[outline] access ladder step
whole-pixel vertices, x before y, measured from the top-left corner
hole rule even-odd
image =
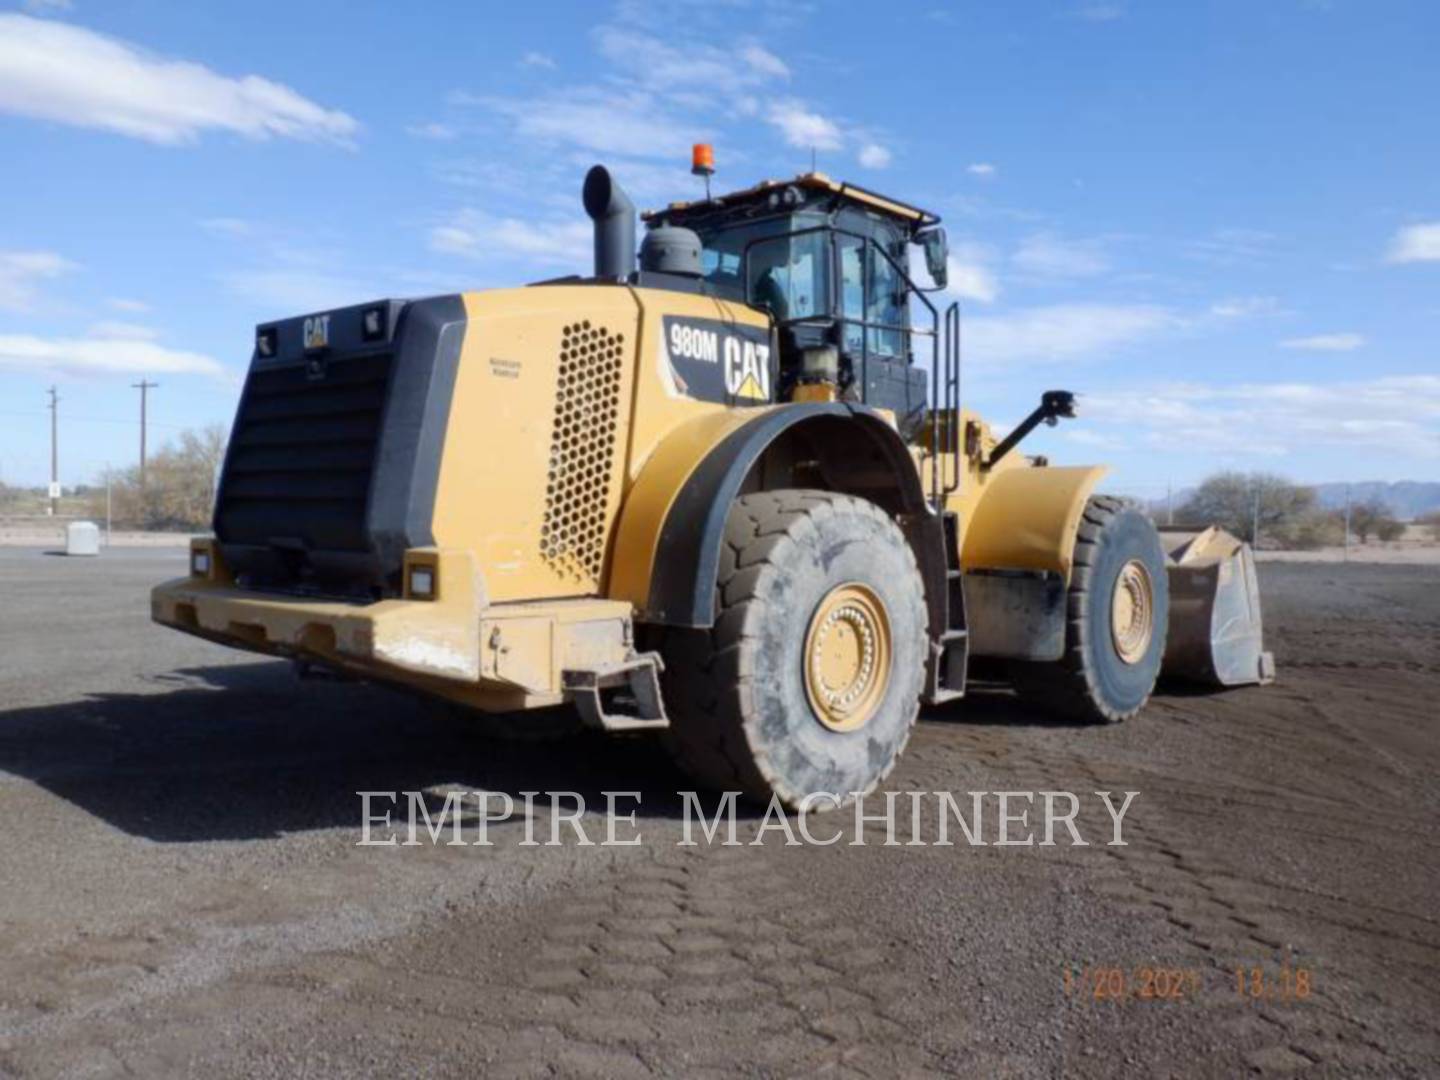
[[[662,700],[659,679],[663,664],[659,653],[639,653],[621,662],[584,669],[572,669],[562,672],[562,684],[568,697],[572,700],[586,725],[611,732],[662,729],[669,724]]]

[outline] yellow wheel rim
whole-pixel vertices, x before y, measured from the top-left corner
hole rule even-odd
[[[1123,566],[1116,580],[1112,596],[1111,629],[1115,649],[1121,660],[1127,664],[1136,664],[1146,655],[1153,637],[1155,614],[1154,591],[1150,573],[1142,561],[1132,559]]]
[[[846,732],[860,729],[868,722],[885,696],[890,676],[892,649],[891,625],[884,605],[873,591],[857,582],[838,586],[822,599],[812,616],[806,636],[803,662],[806,693],[817,720],[830,730]]]

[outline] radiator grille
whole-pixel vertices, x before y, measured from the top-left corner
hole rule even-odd
[[[559,359],[557,394],[541,540],[541,556],[554,571],[580,584],[598,582],[603,568],[606,543],[606,515],[617,434],[624,337],[583,321],[564,328]]]
[[[366,513],[391,365],[389,353],[332,360],[321,378],[309,377],[303,365],[252,371],[242,410],[237,419],[217,512],[217,524],[224,541],[265,545],[275,540],[299,540],[315,550],[360,551],[367,549]]]

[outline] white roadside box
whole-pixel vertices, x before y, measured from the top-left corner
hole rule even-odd
[[[71,522],[66,529],[66,554],[70,556],[97,556],[100,552],[100,531],[97,524],[87,521]]]

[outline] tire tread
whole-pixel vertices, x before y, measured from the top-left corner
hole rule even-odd
[[[709,629],[665,629],[664,640],[666,698],[689,702],[682,719],[673,715],[669,739],[676,762],[700,783],[717,790],[739,790],[762,800],[776,792],[788,800],[797,794],[784,790],[763,746],[748,738],[747,723],[752,713],[748,700],[753,680],[746,643],[758,638],[758,622],[765,618],[767,602],[755,592],[767,570],[774,568],[777,554],[815,519],[843,512],[869,516],[895,530],[894,522],[875,504],[851,496],[811,489],[785,489],[744,495],[737,499],[727,518],[717,581],[717,618]],[[899,761],[899,752],[866,789],[880,784]],[[913,554],[901,536],[901,544],[919,582]],[[907,736],[918,715],[918,699],[908,719]]]

